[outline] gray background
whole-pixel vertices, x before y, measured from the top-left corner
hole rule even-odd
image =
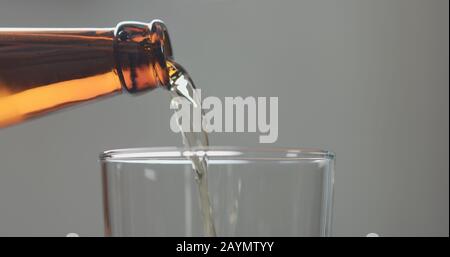
[[[279,96],[279,138],[275,146],[316,147],[334,150],[337,155],[334,230],[336,236],[363,236],[371,232],[387,236],[448,236],[449,220],[449,24],[449,2],[445,0],[304,0],[300,1],[206,0],[163,1],[141,0],[114,1],[98,0],[69,1],[43,0],[39,1],[1,0],[0,5],[0,27],[37,26],[110,27],[123,20],[149,21],[154,18],[164,19],[169,28],[177,60],[186,67],[205,94],[220,96]],[[101,185],[97,156],[102,150],[125,147],[181,145],[179,135],[170,132],[168,119],[171,114],[166,93],[160,90],[136,97],[125,95],[74,108],[16,126],[0,130],[0,236],[63,236],[72,231],[83,236],[102,235]],[[215,145],[258,145],[258,136],[254,134],[222,134],[211,136]]]

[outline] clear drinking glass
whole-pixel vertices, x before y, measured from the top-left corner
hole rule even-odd
[[[182,148],[143,148],[112,150],[104,152],[101,157],[104,200],[105,228],[105,236],[203,236],[203,226],[196,178],[190,161],[187,156],[197,155],[207,156],[208,164],[208,187],[215,228],[218,236],[331,236],[334,169],[334,153],[313,149],[258,149],[227,147],[209,147],[194,150]]]

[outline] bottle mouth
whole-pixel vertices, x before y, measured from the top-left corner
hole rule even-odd
[[[153,20],[153,21],[149,23],[150,33],[153,38],[152,42],[159,41],[163,55],[166,59],[172,59],[173,57],[173,52],[170,39],[167,28],[163,22],[164,21],[158,20]]]
[[[129,93],[134,93],[161,87],[168,88],[170,80],[167,65],[167,61],[173,59],[173,53],[169,35],[165,24],[160,20],[154,20],[149,23],[133,22],[122,22],[117,25],[114,32],[115,38],[114,43],[116,63],[116,69],[123,86]]]
[[[173,59],[173,52],[169,34],[166,26],[163,21],[157,19],[149,22],[150,34],[150,40],[155,44],[160,45],[161,54],[162,58],[161,63],[162,63],[163,71],[162,73],[158,75],[162,84],[161,86],[167,87],[169,84],[169,74],[167,64],[168,61]]]

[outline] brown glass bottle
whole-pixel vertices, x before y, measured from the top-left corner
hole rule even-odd
[[[69,29],[0,29],[0,128],[26,120],[71,105],[106,96],[120,93],[124,91],[135,93],[153,89],[160,86],[167,87],[169,83],[166,61],[172,57],[172,51],[168,34],[164,25],[161,21],[155,20],[150,23],[128,22],[119,23],[115,28]]]

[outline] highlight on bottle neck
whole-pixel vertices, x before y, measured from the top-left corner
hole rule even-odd
[[[160,86],[168,87],[170,78],[169,77],[166,61],[172,59],[173,54],[169,36],[167,29],[163,22],[159,20],[154,20],[150,23],[130,22],[122,22],[118,24],[114,31],[114,52],[117,72],[123,86],[128,92],[133,93],[153,89]]]

